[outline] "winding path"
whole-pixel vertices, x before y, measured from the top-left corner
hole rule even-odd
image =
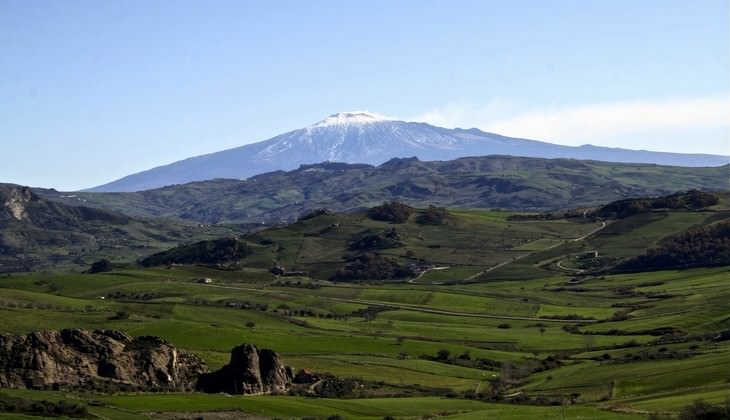
[[[547,251],[557,247],[563,244],[563,242],[559,242],[537,251],[533,251],[519,257],[516,257],[512,260],[508,260],[468,277],[462,281],[470,281],[486,273],[494,270],[503,266],[520,260],[541,252]],[[579,242],[596,233],[606,227],[607,225],[606,221],[601,221],[601,226],[577,238],[571,239],[572,242]],[[558,262],[558,266],[563,269],[570,270],[577,270],[562,266]],[[584,270],[579,270],[579,272]]]

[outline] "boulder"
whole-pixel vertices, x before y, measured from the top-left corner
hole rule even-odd
[[[243,344],[234,348],[231,353],[230,362],[218,371],[201,375],[198,379],[196,388],[201,391],[209,393],[248,394],[260,394],[284,392],[289,388],[292,382],[292,370],[285,366],[277,353],[268,349],[258,349],[252,344]]]

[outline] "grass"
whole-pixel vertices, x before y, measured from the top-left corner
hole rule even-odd
[[[561,418],[564,410],[560,407],[535,407],[494,404],[458,399],[447,399],[435,397],[397,398],[374,398],[355,400],[313,399],[298,397],[275,397],[257,396],[235,397],[212,395],[138,395],[107,397],[101,399],[112,406],[139,413],[154,411],[205,411],[225,409],[239,409],[248,413],[273,417],[326,416],[338,414],[348,419],[381,419],[385,416],[408,417],[451,416],[446,418]],[[578,418],[586,416],[599,419],[636,419],[641,417],[629,414],[609,413],[590,407],[567,407],[565,410],[566,418]]]
[[[699,399],[701,399],[712,404],[725,404],[730,398],[730,386],[725,384],[718,387],[706,387],[705,389],[693,390],[685,390],[681,392],[674,392],[659,396],[653,396],[650,398],[643,397],[623,400],[622,403],[631,408],[637,410],[652,412],[675,412]]]
[[[456,398],[419,397],[336,400],[281,396],[229,397],[220,395],[176,394],[93,396],[109,405],[89,407],[94,413],[107,418],[141,417],[151,411],[239,410],[260,415],[285,417],[342,415],[348,418],[417,417],[438,415],[447,418],[562,418],[563,407],[487,403],[462,398],[467,392],[488,390],[492,379],[524,375],[510,383],[505,393],[559,399],[577,392],[578,404],[565,407],[566,418],[635,418],[639,416],[608,411],[610,407],[671,412],[699,397],[719,403],[728,392],[730,345],[710,340],[717,332],[730,329],[728,267],[585,277],[578,280],[545,268],[555,259],[566,259],[583,250],[595,248],[608,257],[626,256],[655,241],[665,232],[675,232],[711,217],[703,212],[651,213],[634,220],[616,222],[583,241],[570,241],[597,226],[584,221],[512,222],[501,212],[453,211],[448,226],[389,225],[352,215],[321,217],[258,234],[275,245],[253,244],[259,251],[240,272],[183,266],[123,270],[101,274],[35,273],[0,277],[0,318],[5,332],[26,333],[39,329],[74,327],[122,329],[134,336],[157,334],[185,351],[199,353],[213,370],[228,362],[230,348],[245,342],[279,352],[287,365],[353,378],[411,394],[423,388],[440,389]],[[341,264],[345,244],[352,234],[367,229],[379,231],[395,226],[406,246],[386,251],[404,263],[406,249],[448,269],[430,271],[413,283],[334,284],[320,279]],[[292,269],[315,267],[309,276],[275,278],[268,270],[275,260]],[[513,255],[526,255],[470,282],[459,282]],[[448,364],[433,359],[442,349],[454,356],[469,355]],[[560,366],[544,371],[534,368],[547,358],[560,359]],[[651,335],[649,330],[670,327],[678,329],[677,336]],[[12,391],[38,397],[61,398],[64,394]],[[227,303],[248,303],[253,309],[233,309]],[[194,282],[203,276],[213,279],[212,286]],[[655,356],[672,352],[686,356],[671,359]],[[128,319],[113,319],[118,311],[128,312]],[[320,234],[336,221],[339,228]],[[480,369],[478,359],[491,361]],[[624,309],[626,317],[614,317]],[[72,394],[84,401],[90,397]]]

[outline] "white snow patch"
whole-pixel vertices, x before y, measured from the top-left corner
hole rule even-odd
[[[334,126],[353,125],[361,125],[385,121],[390,119],[378,114],[366,111],[354,111],[352,112],[342,112],[331,115],[323,120],[316,123],[311,126],[313,128]]]

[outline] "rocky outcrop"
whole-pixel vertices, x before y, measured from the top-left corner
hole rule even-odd
[[[230,362],[218,371],[201,375],[198,380],[196,388],[201,391],[209,393],[217,393],[222,392],[230,394],[255,394],[274,393],[286,391],[292,383],[292,370],[285,366],[277,353],[268,349],[258,350],[254,345],[244,344],[234,348],[231,353]]]
[[[160,389],[182,391],[193,389],[199,375],[208,372],[208,368],[198,356],[181,352],[161,338],[148,336],[133,338],[122,332],[110,330],[97,330],[65,329],[60,331],[40,331],[25,335],[15,335],[0,333],[0,387],[53,389],[100,388],[107,386],[130,386],[143,389]]]
[[[10,190],[4,203],[5,210],[17,220],[23,220],[26,216],[26,205],[32,199],[32,194],[29,187],[18,187]]]

